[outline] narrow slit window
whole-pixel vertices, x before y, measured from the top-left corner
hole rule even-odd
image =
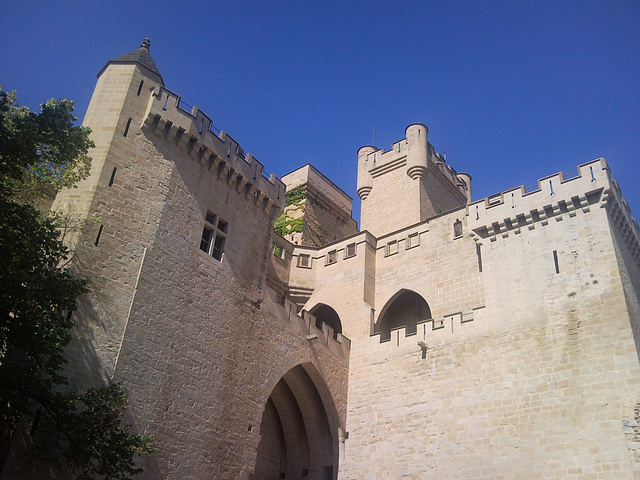
[[[95,242],[95,246],[99,246],[100,241],[103,230],[103,225],[100,225],[96,238]]]
[[[559,272],[559,265],[557,252],[555,249],[553,252],[553,256],[555,269],[555,273],[558,274]]]
[[[124,132],[123,136],[126,137],[127,137],[128,133],[132,120],[132,118],[130,117],[127,122]]]
[[[114,167],[110,178],[108,186],[112,186],[114,183],[116,173],[117,169],[117,167]]]
[[[139,86],[137,92],[137,96],[140,96],[143,86],[144,82],[142,79],[139,84]]]
[[[478,271],[481,272],[482,272],[482,258],[481,249],[480,245],[477,244],[476,246],[476,250],[478,266]]]

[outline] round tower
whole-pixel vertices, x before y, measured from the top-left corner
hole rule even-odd
[[[406,136],[408,145],[407,164],[407,174],[413,179],[422,178],[426,177],[427,171],[428,147],[428,129],[425,124],[418,123],[409,125],[406,129]]]
[[[472,203],[472,196],[471,181],[472,177],[468,173],[457,173],[457,177],[460,182],[457,186],[466,194],[467,200],[467,204]]]
[[[377,150],[374,146],[363,146],[358,151],[358,163],[357,186],[357,193],[361,200],[365,200],[371,191],[373,186],[373,179],[369,172],[370,165],[368,161],[369,155]]]

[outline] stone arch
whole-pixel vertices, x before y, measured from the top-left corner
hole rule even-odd
[[[417,324],[422,321],[432,318],[430,308],[428,304],[421,295],[412,290],[405,289],[401,289],[392,296],[387,302],[380,313],[374,328],[374,333],[379,333],[381,343],[390,339],[391,330],[404,326],[408,335],[417,333]]]
[[[254,479],[273,478],[299,478],[323,480],[337,478],[338,456],[338,424],[335,406],[327,387],[319,373],[312,364],[299,364],[289,370],[282,376],[273,389],[265,405],[259,431],[260,437],[254,471],[250,478]]]
[[[328,305],[323,303],[317,303],[309,312],[315,316],[316,320],[316,327],[322,329],[321,323],[325,323],[331,327],[336,337],[338,333],[342,334],[342,323],[338,314],[335,309]]]

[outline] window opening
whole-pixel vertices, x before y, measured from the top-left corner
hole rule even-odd
[[[553,252],[553,257],[554,261],[555,269],[556,274],[559,273],[559,267],[557,251],[555,249]]]
[[[301,268],[310,268],[310,255],[306,254],[299,254],[298,257],[297,266]]]
[[[140,96],[143,86],[144,82],[142,79],[139,84],[139,86],[137,92],[137,96]]]
[[[335,264],[337,261],[337,250],[333,250],[327,253],[326,261],[326,265],[328,265]]]
[[[123,136],[126,137],[127,137],[130,126],[132,119],[131,117],[130,117],[127,122],[124,132]]]
[[[95,246],[99,246],[100,241],[103,230],[103,225],[100,225],[98,233],[96,237],[95,244]]]
[[[356,254],[356,244],[354,243],[350,243],[352,244],[348,244],[345,249],[345,259],[348,258],[354,257]]]
[[[278,258],[283,259],[284,255],[284,250],[282,246],[275,243],[274,244],[273,254]]]
[[[410,234],[408,235],[406,248],[408,249],[413,248],[419,245],[419,233],[415,232],[417,233]]]
[[[114,167],[109,181],[108,186],[112,186],[114,183],[116,173],[117,169],[117,167]]]
[[[482,261],[481,248],[479,244],[476,244],[476,249],[478,265],[478,271],[481,272],[482,272]]]
[[[393,255],[398,253],[398,244],[397,240],[394,240],[390,242],[389,241],[386,247],[386,256],[388,256]]]
[[[224,251],[228,227],[228,223],[222,220],[212,212],[208,211],[205,218],[205,224],[203,230],[200,246],[201,250],[218,260],[221,261]]]

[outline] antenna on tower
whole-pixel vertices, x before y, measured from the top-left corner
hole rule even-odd
[[[376,142],[376,127],[374,124],[373,129],[373,145],[375,148]]]

